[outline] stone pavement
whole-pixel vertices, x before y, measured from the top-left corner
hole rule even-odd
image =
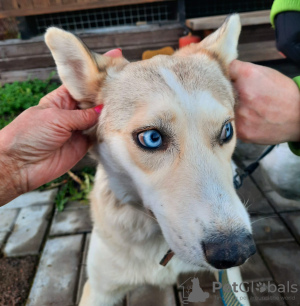
[[[58,212],[54,205],[54,199],[57,189],[43,192],[33,192],[23,195],[0,209],[0,247],[2,254],[0,258],[0,276],[1,278],[1,260],[10,259],[20,261],[30,257],[31,262],[37,262],[36,268],[32,270],[33,281],[28,282],[23,298],[16,305],[45,306],[69,306],[77,305],[81,294],[83,285],[87,277],[85,272],[87,251],[90,238],[91,224],[89,213],[89,207],[78,202],[68,203],[64,212]],[[251,305],[300,305],[300,203],[282,198],[275,192],[271,188],[262,176],[259,169],[250,178],[246,179],[243,186],[238,192],[241,198],[246,202],[252,218],[254,235],[257,245],[257,253],[241,269],[244,281],[248,282],[254,287],[249,294]],[[209,298],[204,302],[186,304],[185,299],[189,286],[185,286],[194,275],[180,275],[176,286],[163,289],[150,286],[143,286],[131,292],[119,306],[178,306],[182,305],[201,306],[222,305],[218,292],[214,293],[212,287],[213,275],[208,272],[195,274],[199,278],[201,288],[209,294]],[[0,305],[15,305],[8,303],[1,302],[1,294],[8,296],[11,288],[4,288],[4,292],[0,292]],[[237,155],[239,164],[246,164],[250,161]],[[275,292],[268,292],[262,289],[265,283]],[[291,287],[294,283],[297,287],[297,292],[291,292]],[[6,279],[0,278],[0,284]]]

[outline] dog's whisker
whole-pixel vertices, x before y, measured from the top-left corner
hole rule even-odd
[[[252,205],[252,203],[249,203],[250,199],[248,198],[248,200],[246,202],[243,203],[245,207],[248,210],[250,206]],[[249,204],[248,203],[249,203]]]
[[[268,217],[263,217],[253,221],[251,221],[251,225],[259,221],[269,218],[273,218],[276,216],[266,216]]]

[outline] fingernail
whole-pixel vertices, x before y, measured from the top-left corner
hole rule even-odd
[[[99,105],[98,104],[95,108],[94,106],[94,110],[99,114],[100,114],[103,108],[103,104]]]
[[[122,54],[122,49],[121,48],[117,48],[117,50],[119,50]]]

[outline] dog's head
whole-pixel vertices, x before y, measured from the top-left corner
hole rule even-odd
[[[87,49],[85,45],[73,35],[59,29],[51,28],[47,31],[46,41],[55,59],[60,77],[72,95],[82,108],[105,104],[96,131],[97,144],[93,147],[108,174],[111,188],[119,199],[124,202],[142,201],[145,207],[153,212],[171,249],[183,260],[192,264],[218,268],[227,268],[241,264],[256,251],[252,238],[249,217],[234,189],[232,181],[231,158],[236,142],[234,119],[234,109],[235,99],[233,89],[228,74],[228,68],[231,61],[237,57],[237,44],[240,31],[239,15],[231,15],[218,30],[199,43],[181,49],[172,56],[158,56],[146,61],[129,63],[123,57],[113,58],[93,53]]]

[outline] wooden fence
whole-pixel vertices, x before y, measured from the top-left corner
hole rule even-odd
[[[135,4],[157,2],[161,2],[161,0],[0,0],[0,18],[10,17],[15,16],[24,16],[44,14],[55,13],[69,11],[83,10],[96,8],[111,7],[115,6]]]

